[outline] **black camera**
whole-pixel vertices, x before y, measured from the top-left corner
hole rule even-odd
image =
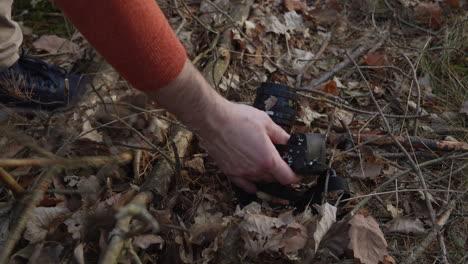
[[[327,193],[338,191],[342,194],[337,199],[346,199],[349,195],[347,180],[342,177],[337,176],[335,171],[326,164],[326,144],[323,136],[319,134],[309,133],[291,133],[292,128],[296,118],[299,106],[298,101],[298,95],[286,85],[271,83],[262,83],[256,92],[256,97],[253,106],[258,109],[266,112],[276,124],[280,126],[287,132],[292,135],[286,145],[275,145],[283,160],[290,166],[293,171],[305,177],[313,175],[318,176],[317,182],[314,186],[302,191],[295,190],[290,186],[284,186],[277,183],[263,183],[257,184],[258,190],[278,199],[274,201],[284,201],[280,203],[296,206],[294,207],[303,207],[310,203],[321,203],[325,200],[330,201],[327,197],[323,197],[323,193]]]

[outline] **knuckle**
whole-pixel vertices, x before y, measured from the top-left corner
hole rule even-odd
[[[265,171],[269,171],[275,168],[275,163],[273,157],[267,157],[263,159],[262,159],[259,164],[262,170],[263,169]]]

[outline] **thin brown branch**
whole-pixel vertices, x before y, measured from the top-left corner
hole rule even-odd
[[[8,235],[8,239],[5,243],[3,248],[0,254],[0,264],[4,264],[8,263],[10,254],[11,254],[16,244],[19,240],[29,220],[33,210],[40,201],[41,201],[51,182],[53,177],[59,173],[61,169],[58,167],[53,167],[42,174],[32,189],[34,190],[30,196],[25,196],[21,202],[19,206],[23,207],[22,213],[16,221],[11,222],[15,224],[10,228]]]
[[[460,154],[447,156],[444,156],[440,158],[432,160],[422,163],[419,164],[419,167],[422,168],[427,167],[431,165],[440,163],[449,160],[459,159],[468,157],[468,153],[464,153]],[[396,180],[406,175],[407,175],[413,171],[413,169],[408,169],[404,171],[403,171],[398,174],[393,176],[386,181],[380,184],[379,185],[371,194],[373,194],[381,192],[390,185]],[[368,203],[372,197],[373,196],[370,196],[365,198],[355,206],[351,212],[353,214],[357,212],[357,211]]]
[[[24,194],[25,190],[21,185],[19,185],[17,181],[5,170],[1,167],[0,168],[0,182],[2,182],[14,193],[16,197],[22,196]]]
[[[409,264],[414,263],[429,246],[431,244],[435,237],[439,235],[441,230],[448,220],[452,212],[455,207],[455,201],[451,201],[449,204],[448,209],[444,214],[440,216],[439,220],[437,222],[437,226],[433,228],[433,229],[419,245],[416,249],[412,250],[410,254],[404,258],[404,262],[401,263],[405,264]]]
[[[368,115],[376,115],[379,113],[377,112],[372,112],[354,108],[347,105],[329,100],[325,98],[321,98],[308,95],[300,93],[299,95],[316,101],[328,103],[337,107],[343,109],[361,114]],[[318,94],[318,95],[333,99],[336,99],[340,97],[335,96],[316,90],[305,90],[301,88],[297,89],[294,90],[298,91],[305,91]],[[421,118],[421,116],[413,115],[408,116],[404,115],[399,115],[385,114],[385,117],[389,118],[408,119],[414,119]],[[345,101],[344,100],[340,98],[341,101]]]
[[[100,257],[99,263],[104,264],[111,264],[116,263],[124,245],[125,239],[124,237],[126,232],[128,232],[130,227],[130,223],[133,217],[134,216],[129,214],[118,219],[115,227],[111,233],[112,236],[108,245],[106,249]],[[145,207],[153,198],[152,192],[144,192],[139,194],[125,207],[121,209],[121,211],[126,210],[130,206]]]
[[[394,138],[390,135],[361,134],[359,135],[353,135],[356,145],[364,141],[368,141],[367,144],[380,145],[390,145],[394,144],[394,139],[400,144],[404,146],[411,147],[420,148],[435,151],[442,151],[446,152],[459,151],[468,151],[468,144],[464,142],[446,141],[438,140],[434,140],[425,138],[406,136],[394,136]],[[328,138],[330,142],[340,141],[343,137],[343,134],[330,134]]]
[[[324,52],[330,41],[331,37],[331,35],[329,34],[327,34],[319,50],[314,56],[311,61],[306,64],[299,73],[296,77],[296,87],[300,87],[303,75],[315,62],[315,61],[319,59]]]
[[[389,134],[393,141],[407,157],[408,161],[409,161],[412,168],[416,173],[419,179],[421,187],[426,190],[427,186],[423,175],[419,166],[415,162],[412,157],[399,141],[393,134],[390,125],[383,112],[381,108],[373,94],[373,91],[369,84],[367,80],[360,69],[357,63],[347,54],[348,57],[352,62],[358,71],[361,77],[365,82],[372,100],[379,112],[381,118],[385,126],[386,131]],[[434,228],[438,229],[438,226],[434,210],[432,206],[431,200],[429,195],[427,191],[423,191],[424,196],[429,213],[431,222]],[[445,243],[441,234],[439,232],[438,237],[439,246],[441,251],[442,262],[445,263],[447,262],[447,253]]]
[[[332,77],[347,66],[352,62],[351,59],[356,59],[356,58],[361,56],[365,53],[370,49],[374,50],[379,48],[383,43],[386,38],[384,36],[379,42],[373,45],[366,45],[358,47],[356,50],[351,53],[350,57],[345,58],[343,61],[338,64],[328,72],[324,74],[320,77],[309,84],[306,88],[310,90],[312,90],[319,86],[321,84],[326,81]],[[365,40],[364,39],[363,43],[367,43],[369,41]]]
[[[132,154],[127,152],[126,152],[116,156],[85,156],[83,157],[66,159],[57,157],[58,158],[41,158],[19,159],[0,159],[0,167],[14,167],[35,166],[46,167],[54,165],[55,166],[71,168],[84,168],[101,167],[110,164],[124,164],[130,162],[132,159]]]

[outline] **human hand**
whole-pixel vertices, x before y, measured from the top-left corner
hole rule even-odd
[[[216,92],[188,60],[178,77],[164,88],[148,91],[148,95],[179,118],[189,128],[198,135],[204,147],[215,160],[219,167],[230,179],[235,184],[248,192],[256,192],[255,182],[261,181],[272,182],[276,181],[282,184],[297,183],[300,179],[281,158],[278,152],[273,144],[286,144],[290,136],[283,129],[274,123],[266,113],[252,107],[230,102]]]
[[[252,193],[256,192],[255,182],[263,181],[268,182],[272,182],[276,181],[284,185],[298,182],[300,179],[282,159],[273,144],[286,144],[290,136],[281,127],[274,123],[266,113],[249,106],[234,103],[226,101],[223,107],[217,108],[220,112],[214,115],[212,127],[216,130],[209,133],[200,133],[202,145],[215,160],[220,169],[229,177],[232,182],[246,191]]]

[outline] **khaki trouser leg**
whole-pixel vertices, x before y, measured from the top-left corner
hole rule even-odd
[[[19,57],[19,48],[23,40],[23,36],[20,28],[18,24],[11,19],[11,15],[12,7],[13,0],[0,0],[0,71],[9,67],[15,63]]]

